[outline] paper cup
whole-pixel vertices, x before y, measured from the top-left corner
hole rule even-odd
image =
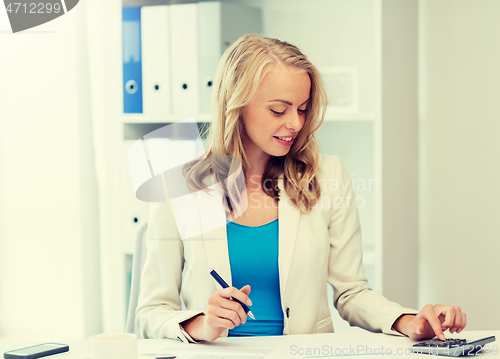
[[[106,333],[104,334],[100,334],[89,337],[90,355],[90,359],[137,359],[137,337],[135,334],[127,333]]]

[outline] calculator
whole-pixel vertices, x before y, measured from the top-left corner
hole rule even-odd
[[[447,356],[456,357],[474,355],[481,350],[487,344],[495,341],[495,336],[488,337],[472,341],[468,341],[465,339],[458,339],[450,338],[443,341],[436,339],[426,341],[415,344],[412,348],[412,352],[416,354],[426,354]],[[491,348],[488,347],[488,351],[492,351]],[[497,352],[498,354],[498,348],[496,348]]]

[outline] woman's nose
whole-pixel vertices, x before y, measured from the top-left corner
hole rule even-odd
[[[297,112],[292,112],[289,117],[287,123],[285,124],[286,128],[295,132],[299,132],[303,126],[304,122],[303,115]]]

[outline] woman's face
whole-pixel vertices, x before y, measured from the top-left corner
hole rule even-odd
[[[283,156],[287,154],[295,138],[304,125],[306,114],[306,108],[309,97],[311,84],[309,76],[304,70],[282,65],[272,65],[260,83],[256,96],[251,103],[244,108],[242,115],[246,133],[242,140],[249,159],[256,158],[265,159],[270,156]]]

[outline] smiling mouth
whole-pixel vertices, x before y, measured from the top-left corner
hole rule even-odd
[[[284,141],[292,141],[294,137],[292,136],[286,137],[272,136],[274,137]]]

